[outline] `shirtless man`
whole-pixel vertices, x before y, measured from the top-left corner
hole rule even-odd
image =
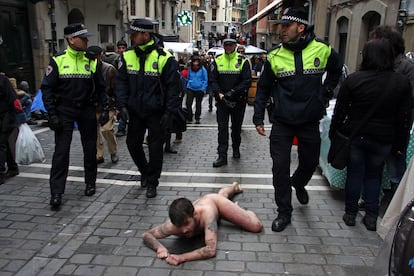
[[[143,234],[143,239],[145,244],[156,252],[158,258],[163,259],[168,263],[172,265],[178,265],[183,262],[210,258],[216,256],[217,246],[217,223],[219,218],[222,218],[240,226],[246,230],[254,233],[261,232],[263,228],[263,224],[254,212],[242,209],[237,203],[232,202],[229,198],[235,194],[243,192],[238,182],[234,182],[231,186],[224,187],[216,194],[208,194],[191,203],[191,201],[185,198],[179,198],[173,201],[169,209],[169,217],[171,218],[164,223],[149,230]],[[169,253],[168,249],[161,244],[158,240],[173,235],[189,238],[200,234],[204,232],[205,238],[205,246],[196,250],[177,255]]]

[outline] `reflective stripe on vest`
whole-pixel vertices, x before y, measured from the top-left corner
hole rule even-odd
[[[172,55],[167,51],[161,50],[167,55],[159,55],[158,51],[156,50],[151,51],[146,57],[144,69],[144,76],[158,76],[164,67],[168,60]],[[126,63],[127,73],[133,75],[137,75],[140,70],[140,66],[139,59],[136,54],[134,48],[129,50],[123,53],[124,59]]]
[[[304,75],[317,74],[323,74],[325,71],[328,59],[331,53],[331,47],[321,42],[314,40],[309,43],[309,44],[306,48],[302,50],[303,72]],[[295,68],[295,61],[293,52],[283,47],[272,50],[268,55],[268,59],[271,65],[272,70],[277,78],[282,78],[296,75],[296,70],[300,68]]]

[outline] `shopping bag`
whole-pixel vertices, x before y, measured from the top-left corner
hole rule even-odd
[[[330,164],[332,167],[340,170],[344,169],[347,165],[349,157],[351,139],[347,136],[338,131],[336,131],[332,140],[331,139],[331,144],[329,150],[327,159]]]
[[[38,162],[45,162],[45,157],[44,152],[40,143],[29,126],[25,123],[19,126],[19,133],[16,142],[16,161],[17,163],[25,165]]]

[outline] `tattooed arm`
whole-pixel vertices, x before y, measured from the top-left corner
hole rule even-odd
[[[205,246],[201,248],[197,249],[193,251],[177,255],[173,254],[168,255],[166,259],[165,258],[166,262],[172,265],[178,265],[185,262],[190,261],[196,260],[207,259],[215,256],[217,249],[217,217],[213,217],[210,219],[206,220],[205,230]]]
[[[160,239],[168,237],[168,236],[176,234],[174,230],[175,228],[173,224],[169,221],[166,222],[149,230],[143,234],[143,240],[145,245],[157,252],[157,258],[164,259],[168,257],[169,255],[168,249],[159,242],[158,239]]]

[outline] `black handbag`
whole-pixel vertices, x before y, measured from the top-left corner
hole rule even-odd
[[[175,114],[172,115],[171,124],[169,129],[168,130],[169,132],[174,133],[178,133],[185,132],[186,130],[186,122],[188,114],[187,110],[184,109],[180,107]]]
[[[327,160],[330,165],[336,169],[342,170],[343,169],[347,166],[349,155],[350,150],[351,138],[345,135],[339,131],[336,131],[333,138],[329,149],[328,156]]]
[[[353,130],[351,134],[348,137],[339,130],[336,130],[332,139],[327,158],[328,163],[334,168],[340,170],[344,169],[347,166],[349,158],[350,148],[352,140],[362,127],[366,124],[368,120],[383,101],[386,93],[383,93],[372,108],[366,113],[366,115],[360,122]],[[387,91],[388,85],[385,90],[383,91]]]

